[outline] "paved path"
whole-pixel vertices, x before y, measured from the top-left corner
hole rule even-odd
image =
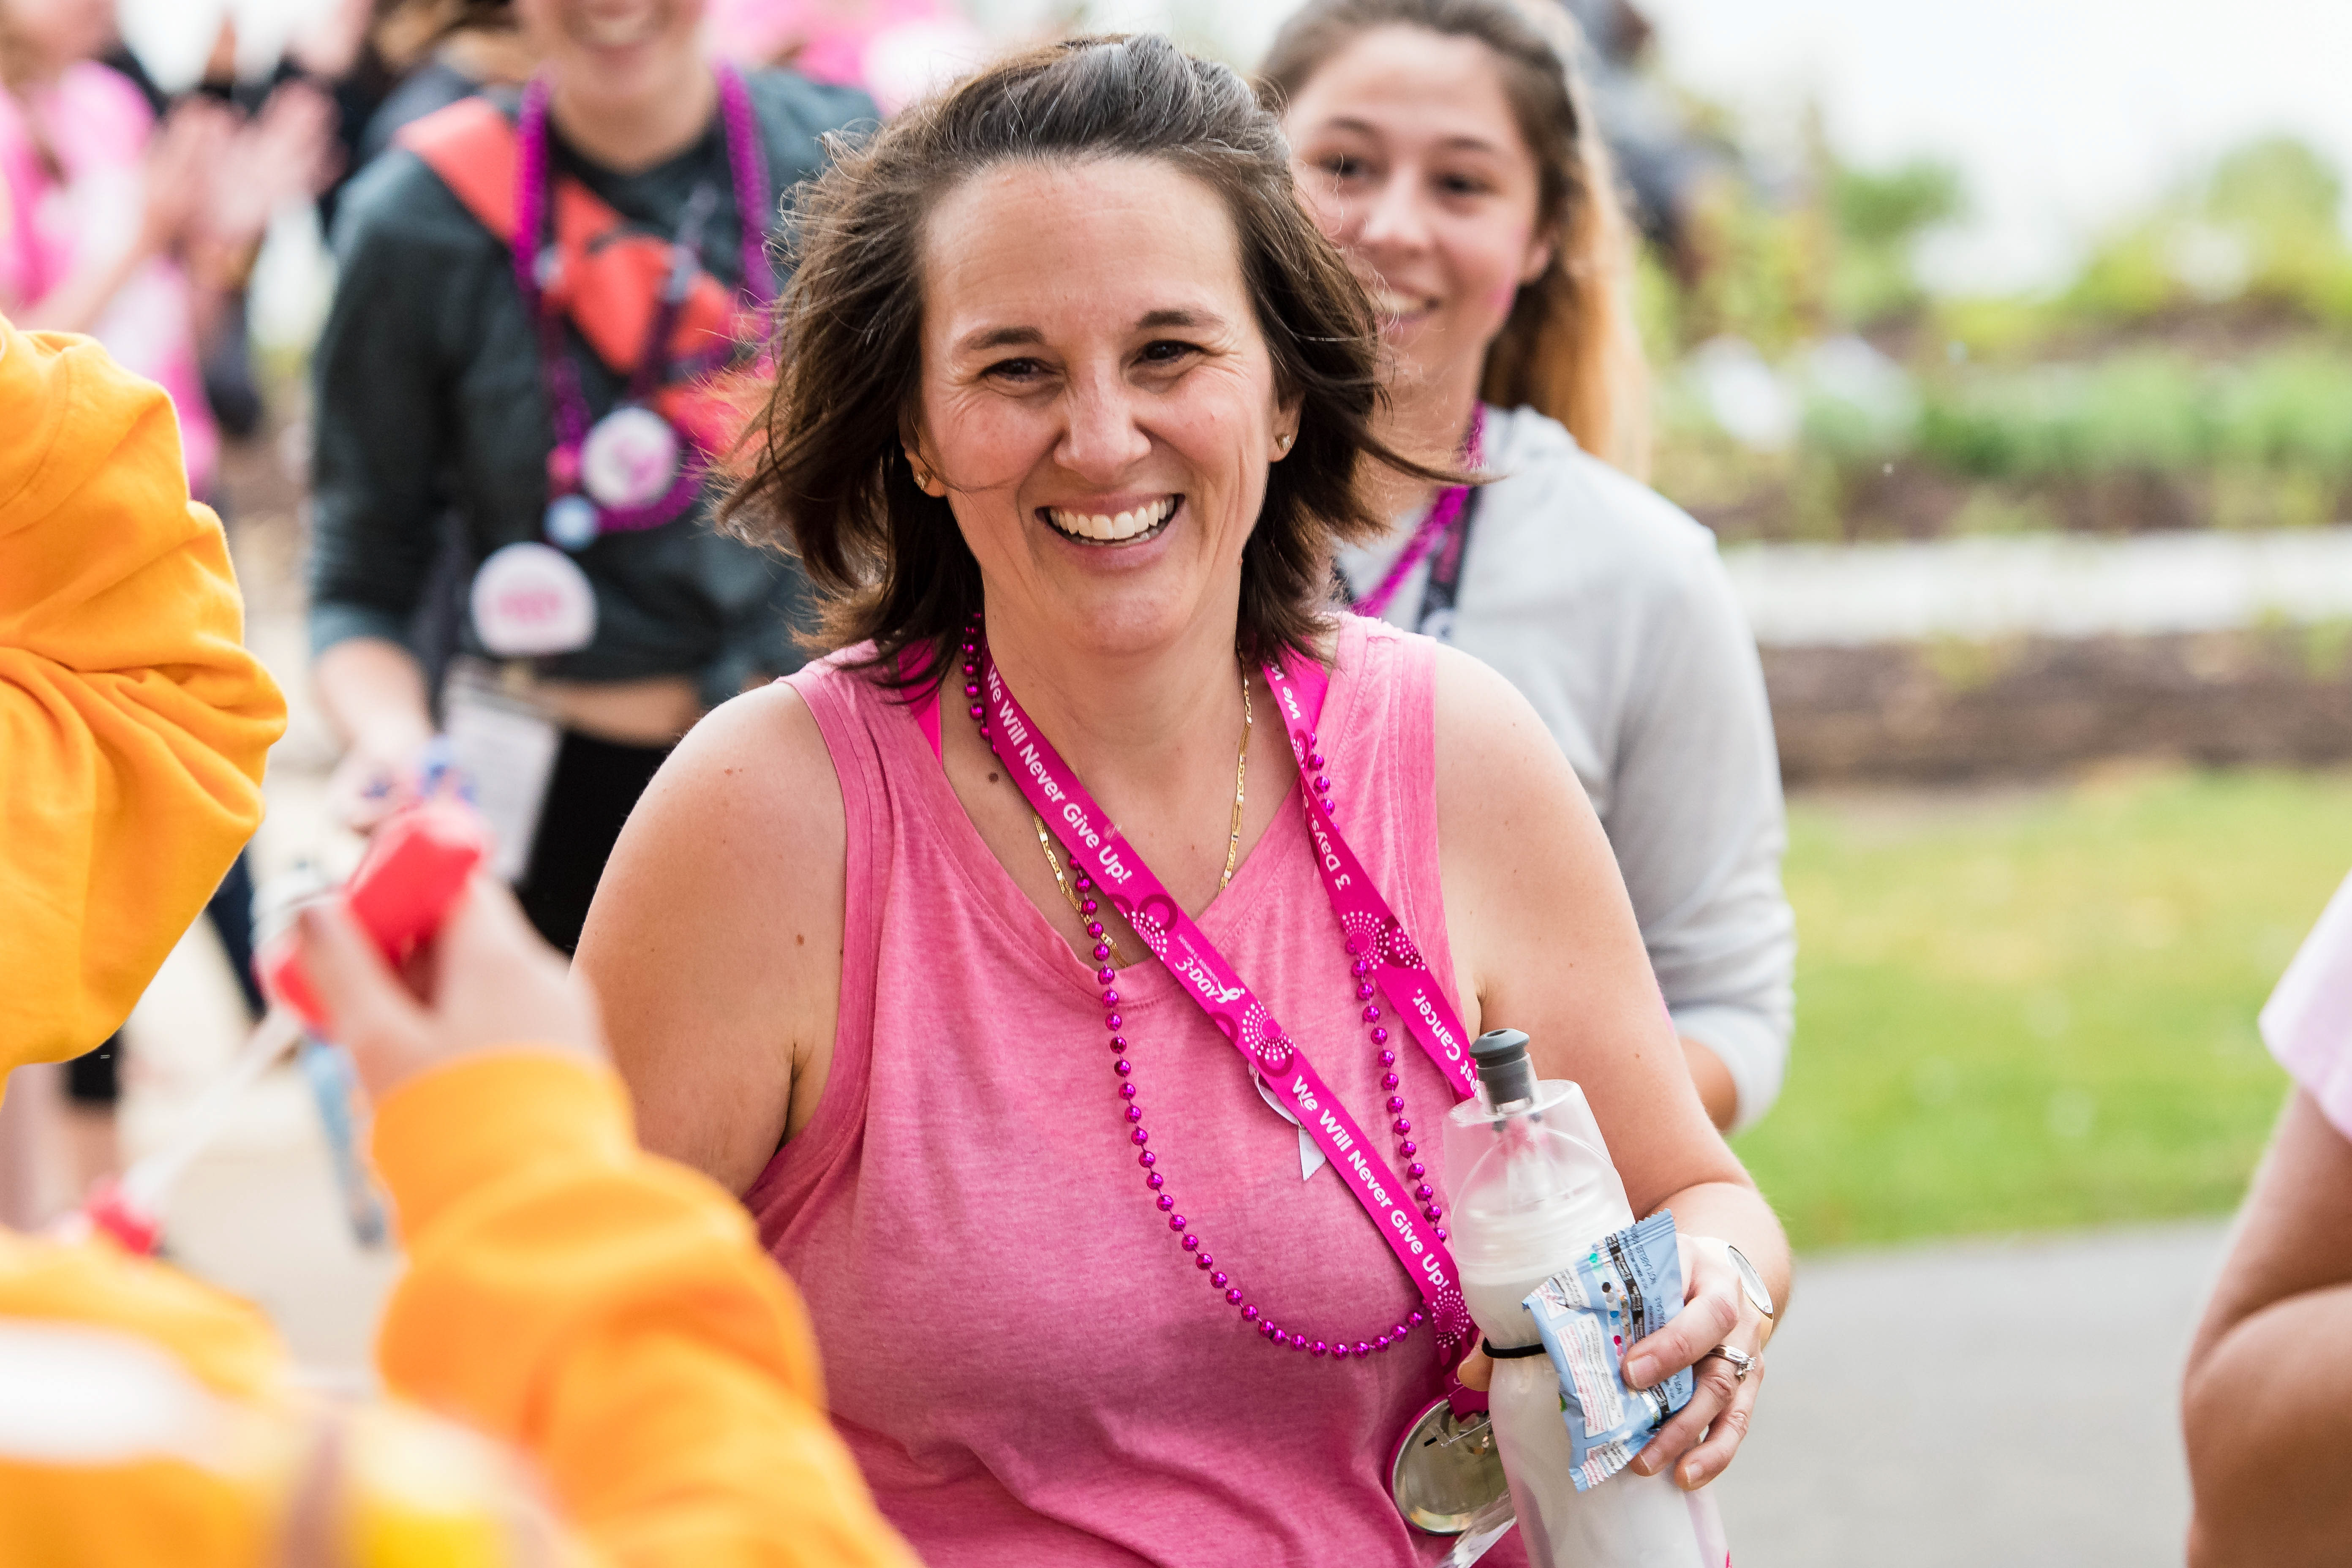
[[[1937,542],[1843,545],[1759,544],[1727,547],[1724,559],[1759,640],[1767,646],[1843,646],[2012,637],[2152,636],[2330,622],[2352,616],[2352,526],[2292,531],[2156,533],[2113,539],[2071,534],[1961,538]]]
[[[1757,1430],[1722,1486],[1722,1506],[1738,1568],[2132,1568],[2179,1563],[2189,1510],[2175,1394],[2186,1344],[2223,1242],[2219,1223],[2200,1223],[2012,1242],[1969,1242],[1802,1260],[1787,1328],[1775,1338]]]

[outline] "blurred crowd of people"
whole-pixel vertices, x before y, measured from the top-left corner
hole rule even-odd
[[[1440,1037],[1370,977],[1433,967],[1471,1018],[1527,1028],[1548,1074],[1585,1083],[1633,1202],[1685,1226],[1686,1314],[1627,1352],[1701,1390],[1635,1467],[1702,1487],[1738,1450],[1788,1277],[1786,1237],[1721,1136],[1771,1107],[1790,1054],[1795,925],[1780,881],[1784,812],[1759,658],[1708,534],[1646,485],[1646,378],[1630,303],[1633,227],[1674,247],[1706,172],[1639,81],[1647,27],[1623,0],[1307,0],[1249,80],[1155,37],[1046,45],[1002,57],[940,0],[335,0],[257,76],[226,7],[204,70],[167,89],[122,47],[110,0],[0,0],[0,404],[39,437],[0,458],[66,477],[0,490],[28,636],[5,673],[25,761],[0,795],[9,1048],[56,1058],[114,1026],[199,904],[216,921],[253,1008],[249,880],[218,872],[251,831],[283,701],[237,639],[237,595],[216,520],[221,441],[261,422],[243,298],[278,215],[318,203],[339,278],[310,369],[310,678],[345,748],[331,804],[362,834],[467,778],[504,855],[417,963],[395,973],[332,911],[299,917],[296,940],[377,1103],[375,1150],[414,1258],[380,1347],[386,1380],[545,1465],[566,1517],[523,1528],[495,1458],[454,1514],[505,1552],[565,1529],[620,1559],[698,1561],[760,1541],[781,1561],[1187,1561],[1203,1537],[1253,1562],[1412,1554],[1387,1442],[1485,1374],[1458,1305],[1372,1242],[1394,1229],[1450,1268],[1433,1125],[1458,1094]],[[23,1321],[94,1320],[160,1342],[267,1435],[176,1516],[39,1490],[107,1468],[22,1424],[0,1448],[0,1515],[159,1562],[179,1517],[212,1531],[192,1561],[245,1562],[270,1533],[326,1554],[301,1478],[324,1475],[348,1515],[399,1514],[395,1433],[299,1409],[258,1321],[160,1270],[0,1234],[0,1370]],[[1266,1178],[1339,1158],[1216,1053],[1305,1059],[1253,994],[1255,1044],[1145,960],[1198,908],[1307,1040],[1370,1031],[1334,1081],[1391,1127],[1412,1204],[1382,1208]],[[1166,929],[1139,903],[1101,908],[1074,837],[1006,791],[982,690],[1002,658],[1132,833],[1115,850],[1171,867]],[[1011,1161],[1038,1271],[1002,1274],[982,1312],[965,1291],[971,1186]],[[1333,667],[1293,742],[1299,788],[1245,787],[1258,714],[1279,723],[1303,650]],[[1396,904],[1375,950],[1309,868],[1351,840]],[[1185,1199],[1251,1257],[1263,1312],[1201,1244],[1155,1163],[1192,1136]],[[1193,1094],[1150,1150],[1126,1030]],[[56,1345],[32,1345],[26,1409],[71,1405]],[[875,1356],[870,1325],[893,1315],[954,1353]],[[1246,858],[1262,920],[1207,916]],[[1361,1341],[1309,1339],[1291,1309],[1377,1325]],[[93,1108],[117,1092],[102,1048],[72,1079]],[[1035,1324],[1051,1317],[1080,1350],[1041,1370]],[[1182,1268],[1137,1265],[1166,1218]],[[906,925],[905,889],[935,893],[931,924]],[[2241,1344],[2253,1301],[2207,1335]]]
[[[1349,830],[1398,898],[1433,921],[1440,832],[1503,917],[1451,938],[1488,1020],[1517,1016],[1609,1107],[1629,1187],[1691,1232],[1690,1308],[1644,1347],[1658,1376],[1703,1363],[1700,1394],[1641,1463],[1696,1488],[1736,1450],[1786,1245],[1719,1130],[1777,1094],[1790,1025],[1782,826],[1755,652],[1702,531],[1635,478],[1643,464],[1643,378],[1607,148],[1584,101],[1566,14],[1497,0],[1323,0],[1294,21],[1261,88],[1152,36],[1019,52],[894,116],[972,39],[949,19],[897,5],[821,28],[688,0],[520,0],[394,9],[308,39],[268,89],[219,111],[190,178],[228,178],[301,132],[300,179],[279,184],[237,234],[248,249],[288,200],[329,199],[339,283],[312,361],[310,672],[347,746],[331,795],[362,832],[434,795],[451,768],[474,784],[517,903],[478,887],[405,980],[306,915],[300,942],[376,1100],[376,1162],[398,1203],[412,1267],[390,1309],[382,1366],[393,1387],[465,1415],[548,1466],[567,1524],[651,1559],[794,1534],[786,1555],[831,1562],[943,1554],[983,1507],[1003,1516],[999,1560],[1130,1535],[1147,1556],[1171,1562],[1206,1527],[1228,1548],[1276,1561],[1335,1531],[1367,1552],[1412,1552],[1388,1435],[1405,1430],[1456,1364],[1476,1371],[1444,1274],[1407,1278],[1381,1249],[1394,1226],[1429,1226],[1444,1259],[1444,1213],[1398,1095],[1462,1092],[1421,1030],[1424,1058],[1389,1049],[1368,980],[1303,988],[1289,951],[1250,935],[1243,959],[1286,1012],[1361,1016],[1373,1048],[1342,1076],[1353,1099],[1386,1098],[1415,1214],[1333,1206],[1316,1186],[1301,1209],[1251,1203],[1263,1155],[1297,1159],[1290,1128],[1231,1083],[1202,1084],[1222,1124],[1190,1187],[1288,1305],[1202,1316],[1198,1279],[1226,1288],[1190,1235],[1148,1289],[1171,1332],[1150,1350],[1159,1419],[1289,1423],[1291,1477],[1318,1501],[1277,1518],[1262,1468],[1212,1479],[1174,1453],[1040,1441],[1040,1413],[1085,1405],[1090,1425],[1133,1417],[1127,1382],[971,1377],[1019,1359],[1031,1314],[1008,1309],[966,1321],[972,1351],[857,1377],[847,1336],[901,1291],[887,1279],[909,1226],[943,1259],[957,1225],[953,1173],[991,1160],[999,1119],[950,1115],[934,1125],[978,1141],[908,1163],[832,1131],[876,1085],[935,1064],[924,1018],[852,1017],[871,988],[941,1007],[960,987],[1006,986],[994,1005],[1024,1039],[1089,1028],[1128,917],[1103,914],[1045,846],[1059,895],[967,753],[981,743],[933,723],[932,755],[892,753],[902,789],[943,767],[1015,879],[1005,885],[1046,915],[1035,963],[1086,963],[1094,984],[1037,992],[986,946],[1018,916],[991,887],[946,949],[881,933],[873,883],[837,847],[887,832],[793,705],[903,729],[915,721],[859,671],[965,642],[969,682],[984,579],[993,637],[1047,655],[1106,710],[1134,706],[1112,670],[1149,675],[1198,710],[1143,703],[1164,732],[1153,745],[1096,754],[1145,821],[1187,822],[1230,796],[1213,886],[1139,833],[1200,906],[1229,882],[1252,844],[1267,897],[1319,899],[1283,801],[1308,799],[1326,762],[1294,736],[1299,789],[1250,790],[1248,816],[1223,731],[1277,710],[1272,667],[1344,601],[1343,668],[1320,743],[1359,782]],[[1057,419],[1060,401],[1024,395],[1024,374],[1047,356],[1080,359],[1136,437],[1104,449],[1087,434],[1038,475],[1082,501],[1145,465],[1183,511],[1188,545],[1106,575],[1096,546],[1143,526],[1123,510],[1039,522],[945,478],[1008,460],[1003,417],[945,405],[898,429],[902,391],[939,363],[904,329],[878,349],[856,323],[922,314],[928,208],[1009,173],[1004,198],[964,205],[971,247],[1025,265],[991,265],[944,310],[1042,310],[1036,353],[979,373],[1004,408]],[[117,1018],[152,952],[92,965],[133,931],[152,948],[201,869],[158,886],[150,920],[126,897],[120,843],[63,834],[89,861],[80,922],[54,919],[50,1034]],[[1128,1265],[1082,1236],[1142,1144],[1131,1099],[1109,1158],[1035,1171],[1041,1247],[1092,1276],[1053,1291],[1062,1312],[1097,1313]],[[193,851],[238,837],[276,697],[247,658],[179,718],[220,776]],[[58,776],[1,806],[66,825],[96,798],[158,819],[192,803],[170,768],[104,737],[30,758]],[[177,668],[135,619],[85,604],[61,668],[100,710],[124,696],[101,671]],[[0,1301],[10,1279],[40,1278],[54,1317],[162,1287],[89,1254],[0,1257]],[[109,529],[123,593],[168,566],[203,585],[215,632],[232,594],[215,527],[151,565],[132,530]],[[68,340],[12,339],[21,402],[80,380],[87,464],[108,402]],[[805,499],[879,482],[893,522],[863,572]],[[614,1124],[621,1082],[514,1057],[533,1040],[597,1056],[608,1035],[653,1160]],[[1055,587],[1033,599],[985,531],[1049,529]],[[173,1310],[142,1316],[183,1356],[268,1356]],[[926,1476],[895,1474],[887,1456],[944,1408],[967,1430]],[[108,43],[95,13],[42,12],[50,58],[79,67]],[[1594,959],[1575,1009],[1544,978],[1533,944],[1570,938]],[[847,1448],[813,1431],[810,1338],[831,1356]],[[213,1489],[203,1506],[239,1528],[280,1506],[269,1486]],[[366,1426],[325,1463],[363,1511],[372,1497]],[[1280,407],[1259,332],[1318,368]],[[1167,1017],[1116,976],[1188,1055],[1216,1040],[1211,1016]],[[1381,1317],[1361,1342],[1311,1337],[1293,1314]],[[1392,742],[1444,782],[1416,789],[1368,765]],[[37,558],[68,550],[73,520],[53,510],[17,542]],[[64,1531],[99,1528],[64,1496],[17,1506]],[[1293,302],[1266,316],[1234,296],[1245,267]],[[1533,804],[1542,818],[1516,844],[1471,826]],[[804,1327],[776,1265],[825,1285]],[[633,1396],[696,1440],[650,1445]],[[842,1229],[845,1213],[898,1211],[897,1237]],[[1458,640],[1534,695],[1433,651]],[[875,601],[870,577],[930,583],[900,606]],[[1381,1353],[1342,1398],[1322,1367]],[[1021,1115],[1066,1117],[1067,1085],[1029,1096]],[[731,445],[752,402],[762,457],[737,462]],[[153,1551],[156,1515],[119,1521],[132,1552]],[[201,248],[188,237],[153,253],[184,274]],[[796,190],[807,220],[788,249],[781,205]],[[814,624],[843,657],[803,668]],[[1081,172],[1076,185],[1031,166],[1034,149]],[[1122,659],[1093,646],[1107,631],[1147,641]],[[158,544],[192,511],[148,507]],[[771,1037],[845,1046],[808,1061]],[[1471,731],[1440,764],[1433,725]]]
[[[213,0],[213,41],[194,80],[163,85],[125,41],[114,0],[0,0],[0,312],[27,329],[89,333],[123,366],[155,381],[172,397],[192,492],[221,512],[228,510],[219,480],[222,442],[256,436],[266,418],[264,388],[252,360],[247,293],[271,223],[292,205],[315,202],[321,230],[334,233],[344,191],[411,124],[487,89],[515,89],[531,74],[539,52],[509,0],[320,0],[275,59],[257,63],[239,44],[236,5]],[[724,0],[698,19],[714,48],[753,66],[792,61],[798,77],[854,87],[870,81],[884,105],[898,103],[981,53],[980,36],[940,0],[849,8],[792,0]],[[68,1139],[77,1187],[110,1166],[121,1078],[119,1037],[73,1061],[66,1075]],[[253,877],[241,855],[205,909],[254,1016],[263,1003],[251,980]],[[417,587],[436,689],[451,595]],[[572,888],[574,925],[588,889]],[[690,33],[698,18],[679,7]]]

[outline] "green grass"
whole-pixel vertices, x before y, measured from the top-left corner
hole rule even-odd
[[[2284,1094],[2285,1079],[2262,1048],[2253,1020],[2272,984],[2352,861],[2352,775],[2270,773],[2143,773],[2033,794],[1801,798],[1791,804],[1787,882],[1799,922],[1798,1024],[1787,1089],[1777,1108],[1738,1148],[1801,1248],[2229,1212],[2240,1195]]]

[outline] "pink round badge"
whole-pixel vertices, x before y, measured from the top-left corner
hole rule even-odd
[[[597,620],[594,593],[583,570],[567,555],[545,543],[515,542],[492,552],[475,575],[469,595],[472,618],[484,647],[495,656],[519,658],[571,652],[588,646],[594,637]]]
[[[590,497],[609,510],[634,509],[651,504],[669,489],[678,472],[680,455],[678,439],[671,425],[659,415],[641,405],[627,405],[612,411],[591,428],[580,456],[581,483]]]

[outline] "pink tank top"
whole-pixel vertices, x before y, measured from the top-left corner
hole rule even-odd
[[[1013,883],[971,826],[910,710],[864,678],[824,664],[791,678],[817,720],[840,780],[848,824],[845,939],[836,1052],[817,1112],[746,1194],[768,1247],[801,1286],[823,1352],[833,1415],[888,1516],[931,1568],[991,1565],[1411,1563],[1414,1545],[1386,1491],[1387,1461],[1405,1423],[1439,1388],[1433,1339],[1424,1325],[1395,1350],[1342,1363],[1267,1344],[1179,1248],[1129,1143],[1094,976]],[[1260,1099],[1241,1059],[1155,962],[1120,971],[1120,1011],[1166,1188],[1234,1281],[1276,1321],[1328,1338],[1374,1340],[1421,1305],[1414,1288],[1331,1169],[1302,1181],[1297,1132]],[[1453,974],[1440,890],[1433,785],[1433,644],[1354,617],[1343,622],[1320,738],[1349,841],[1443,978]],[[1313,864],[1293,784],[1273,825],[1200,922],[1368,1124],[1385,1098],[1330,904]],[[1409,1043],[1396,1069],[1433,1170],[1449,1089]]]

